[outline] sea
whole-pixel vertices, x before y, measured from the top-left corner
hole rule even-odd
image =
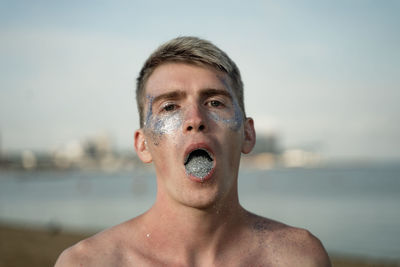
[[[257,214],[298,227],[306,228],[321,240],[329,254],[400,261],[400,164],[365,164],[354,166],[350,165],[328,166],[317,168],[280,168],[268,170],[242,169],[239,175],[239,194],[241,204],[247,209]],[[90,232],[96,232],[134,217],[149,209],[154,202],[156,194],[156,184],[154,171],[147,169],[108,172],[98,171],[59,171],[55,170],[37,171],[0,171],[0,223],[24,226],[47,227],[54,230]]]

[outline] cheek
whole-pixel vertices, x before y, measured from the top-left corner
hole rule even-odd
[[[210,119],[223,126],[228,128],[233,131],[236,132],[241,128],[243,121],[243,115],[240,108],[239,109],[238,105],[234,104],[234,106],[233,111],[229,113],[219,112],[210,112],[209,115]]]
[[[155,134],[160,135],[171,134],[175,132],[179,129],[181,128],[183,121],[182,116],[180,112],[175,112],[174,114],[156,117],[154,120],[154,123],[152,129]]]
[[[234,92],[233,91],[231,86],[226,78],[227,77],[219,77],[218,75],[218,79],[222,82],[229,93],[231,97],[232,101],[233,110],[227,114],[223,114],[223,112],[220,114],[216,112],[213,112],[210,117],[215,121],[218,123],[221,123],[227,127],[231,130],[235,132],[239,131],[243,123],[244,119],[244,115],[239,105],[236,97]]]
[[[167,115],[155,116],[150,116],[147,121],[145,126],[149,135],[153,141],[156,145],[160,142],[163,136],[168,135],[176,135],[177,131],[182,127],[183,119],[182,113],[178,111]]]

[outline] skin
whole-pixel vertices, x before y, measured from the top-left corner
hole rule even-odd
[[[144,127],[135,132],[135,148],[141,160],[146,163],[154,162],[157,179],[157,197],[154,205],[146,213],[80,242],[62,253],[57,262],[56,266],[203,266],[330,266],[329,258],[320,241],[306,230],[295,228],[248,212],[239,204],[237,185],[238,172],[241,153],[249,153],[255,145],[255,132],[252,118],[243,117],[226,75],[210,68],[178,63],[166,63],[156,68],[146,84],[146,122]],[[212,175],[205,180],[188,177],[183,164],[187,151],[197,147],[208,147],[216,161]]]

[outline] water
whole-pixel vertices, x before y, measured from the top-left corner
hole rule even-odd
[[[351,255],[400,260],[400,166],[388,165],[386,166],[373,166],[338,168],[308,169],[286,169],[265,171],[245,170],[240,172],[239,187],[240,201],[244,207],[258,214],[284,222],[288,224],[309,229],[314,234],[319,237],[329,252]],[[116,224],[142,213],[152,205],[156,194],[154,173],[147,171],[120,172],[116,173],[88,172],[36,172],[2,171],[0,175],[0,222],[24,224],[42,225],[77,230],[99,230]]]

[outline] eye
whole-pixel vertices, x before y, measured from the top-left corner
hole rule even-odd
[[[177,109],[177,105],[172,103],[167,103],[169,104],[165,104],[162,108],[162,112],[168,112],[173,111]]]
[[[212,100],[207,103],[212,107],[218,108],[219,107],[223,107],[224,105],[223,103],[217,100]]]

